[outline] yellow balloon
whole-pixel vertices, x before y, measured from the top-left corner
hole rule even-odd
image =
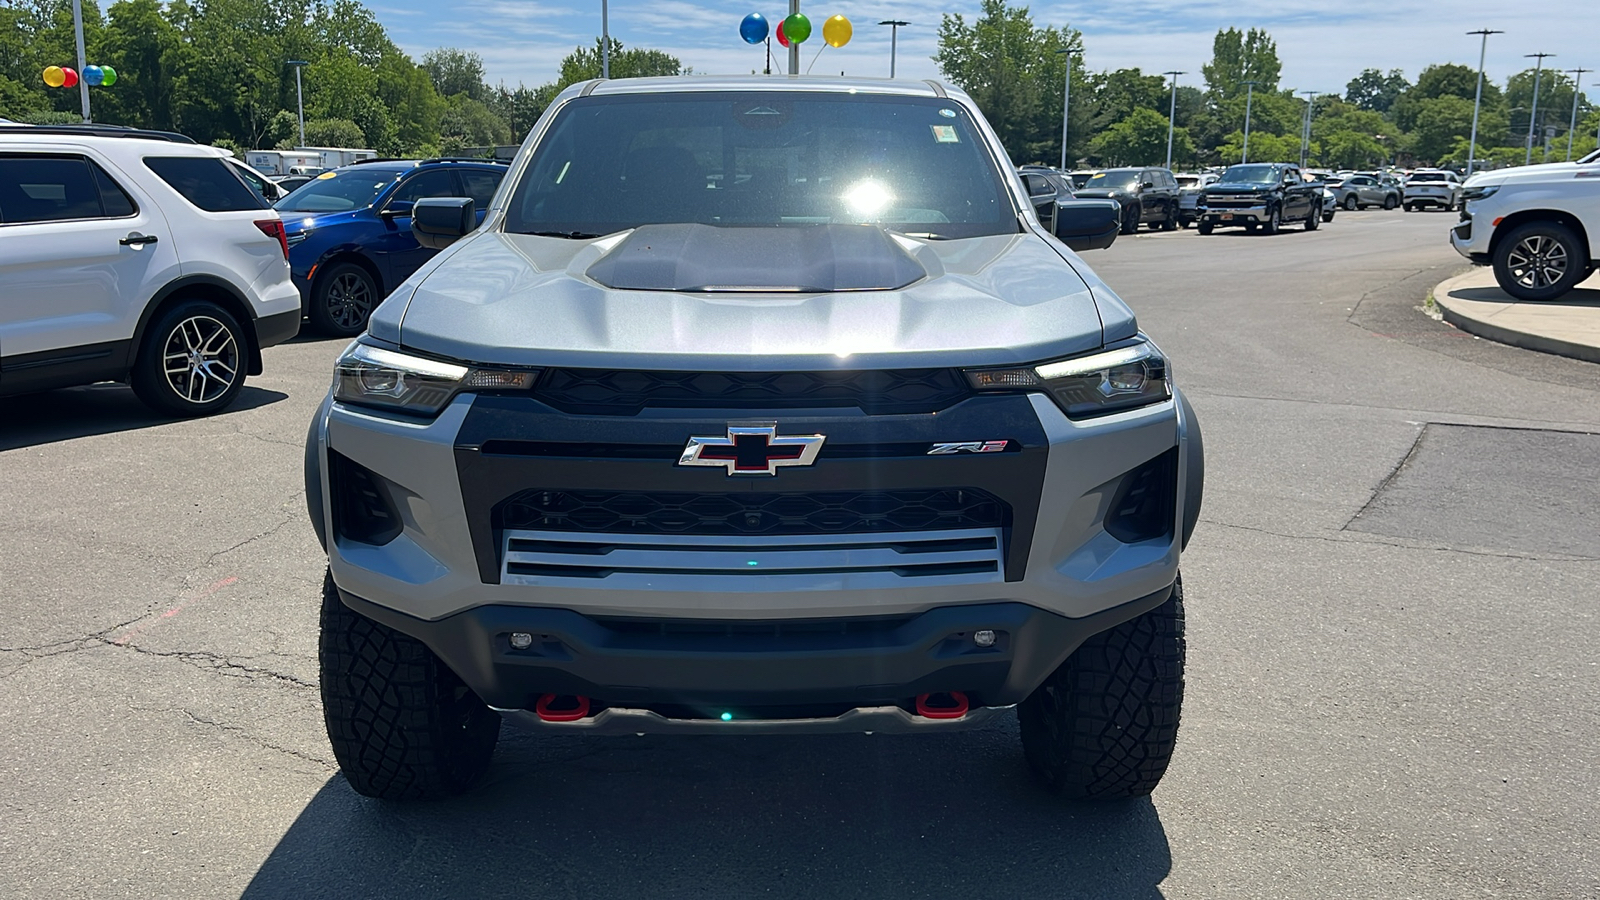
[[[826,20],[823,27],[823,36],[826,43],[831,46],[837,48],[842,47],[850,41],[853,35],[853,29],[849,20],[842,15],[834,15]]]
[[[57,88],[62,87],[65,83],[65,74],[62,68],[58,66],[48,66],[43,71],[43,80],[46,85],[53,88]]]

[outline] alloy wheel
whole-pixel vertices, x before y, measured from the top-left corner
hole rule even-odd
[[[204,404],[216,400],[228,391],[239,376],[240,356],[238,344],[232,332],[220,321],[209,316],[197,315],[183,320],[170,332],[163,349],[163,370],[168,384],[174,393],[193,404]]]
[[[1559,282],[1567,273],[1569,262],[1567,251],[1562,243],[1547,235],[1531,234],[1516,243],[1507,257],[1508,268],[1518,284],[1526,288],[1537,289],[1547,288]]]
[[[337,276],[329,285],[325,301],[329,318],[342,328],[351,329],[362,327],[373,306],[372,289],[365,279],[353,272],[345,272]]]

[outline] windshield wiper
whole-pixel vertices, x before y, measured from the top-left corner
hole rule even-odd
[[[537,236],[551,237],[575,240],[586,240],[600,237],[602,235],[577,231],[535,231],[521,233]]]

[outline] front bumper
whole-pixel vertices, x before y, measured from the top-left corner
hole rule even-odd
[[[1469,207],[1468,203],[1464,202],[1460,206],[1460,221],[1450,229],[1449,240],[1452,247],[1459,254],[1477,264],[1484,265],[1489,263],[1493,231],[1493,218],[1485,215],[1476,203]]]
[[[1207,207],[1200,210],[1200,219],[1206,222],[1223,225],[1263,222],[1269,221],[1271,208],[1268,204],[1240,207]]]

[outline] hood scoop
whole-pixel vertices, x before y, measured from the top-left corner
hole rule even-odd
[[[619,290],[692,292],[802,293],[897,290],[927,277],[927,271],[884,229],[871,225],[719,226],[685,223],[641,225],[585,271],[588,277],[601,284]]]

